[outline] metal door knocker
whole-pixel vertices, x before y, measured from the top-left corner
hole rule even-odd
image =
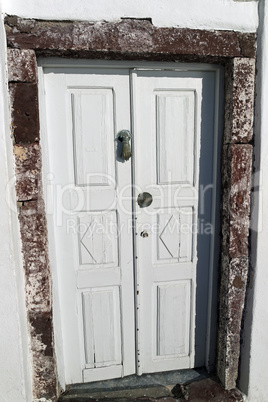
[[[145,192],[138,195],[137,200],[138,205],[142,208],[150,206],[152,204],[153,198],[151,194],[147,192]]]
[[[121,158],[127,161],[132,155],[130,142],[131,136],[130,132],[127,130],[121,130],[118,135],[118,137],[117,137],[120,142],[122,142]]]

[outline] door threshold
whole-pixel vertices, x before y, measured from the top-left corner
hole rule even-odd
[[[156,398],[173,397],[172,390],[177,384],[184,384],[189,382],[198,381],[210,376],[204,368],[198,369],[190,369],[148,374],[144,374],[140,376],[132,375],[122,378],[89,383],[75,384],[69,385],[66,390],[59,399],[59,402],[86,401],[104,400],[108,401],[117,400],[128,400],[145,397],[152,398]]]

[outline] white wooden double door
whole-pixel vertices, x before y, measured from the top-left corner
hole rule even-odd
[[[200,201],[199,191],[201,135],[205,137],[206,153],[203,174],[208,183],[212,182],[215,85],[213,72],[117,68],[48,68],[43,69],[46,130],[43,148],[47,150],[47,209],[50,231],[51,258],[54,271],[54,298],[59,300],[59,307],[55,313],[57,358],[64,367],[66,383],[95,381],[129,375],[201,366],[205,364],[209,273],[210,235],[202,240],[202,249],[197,256]],[[123,129],[131,132],[132,157],[124,162],[120,156],[120,143],[116,136]],[[138,194],[149,192],[154,199],[150,206],[140,207],[137,203]],[[196,290],[199,286],[203,295],[198,307],[201,324],[196,328]],[[207,222],[211,219],[211,194],[206,201]],[[197,267],[202,271],[202,280],[197,284]]]

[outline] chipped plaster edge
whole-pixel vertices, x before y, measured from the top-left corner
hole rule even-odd
[[[9,321],[16,318],[16,328],[18,332],[17,340],[18,352],[15,359],[9,359],[10,369],[12,372],[12,378],[14,382],[12,389],[8,389],[9,382],[2,378],[1,381],[1,397],[4,401],[13,400],[30,402],[32,399],[32,373],[31,357],[29,343],[29,332],[27,323],[27,319],[25,293],[25,279],[23,268],[22,248],[16,202],[14,158],[12,150],[12,143],[10,140],[10,129],[9,124],[11,121],[9,106],[9,93],[7,83],[7,53],[6,38],[4,26],[4,17],[1,12],[0,21],[0,38],[2,49],[0,64],[0,92],[1,96],[0,103],[1,124],[0,128],[1,134],[1,153],[3,153],[2,161],[5,161],[4,169],[1,168],[1,188],[6,190],[1,193],[5,198],[5,202],[0,201],[1,210],[1,214],[5,214],[6,219],[1,218],[1,229],[3,229],[5,239],[10,239],[9,248],[9,255],[5,263],[5,267],[9,269],[9,284],[13,287],[14,291],[8,295],[9,299],[7,302],[7,311],[10,311],[10,317]],[[7,346],[6,339],[12,339],[10,331],[0,344]],[[1,339],[5,334],[5,325],[1,325]],[[3,303],[5,291],[1,291],[1,303]],[[3,279],[4,272],[1,270],[1,283],[4,284]],[[7,374],[9,371],[9,365],[4,367]],[[1,258],[1,263],[4,253],[2,247]],[[10,349],[14,350],[16,346],[12,344]],[[20,379],[17,377],[18,369],[20,372]],[[19,388],[18,392],[15,391],[18,386]],[[9,223],[5,223],[8,219]]]

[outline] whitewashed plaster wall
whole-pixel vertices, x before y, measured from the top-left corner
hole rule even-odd
[[[204,29],[236,30],[244,32],[255,32],[258,27],[258,1],[210,0],[80,0],[75,1],[71,0],[0,0],[3,14],[12,14],[27,18],[63,20],[80,20],[95,21],[102,20],[113,21],[122,17],[151,18],[155,26],[171,26]],[[23,277],[20,258],[20,244],[17,219],[14,213],[10,211],[3,190],[0,194],[0,238],[2,249],[0,256],[1,273],[0,290],[1,297],[0,310],[1,319],[0,344],[0,384],[0,402],[23,401],[30,401],[31,390],[30,375],[30,364],[27,352],[25,313],[23,295]],[[263,216],[256,213],[254,219],[259,219],[259,225],[262,229],[258,234],[258,243],[254,242],[256,262],[254,284],[251,295],[253,309],[248,312],[246,323],[249,329],[246,334],[242,365],[245,369],[245,374],[241,376],[241,387],[248,395],[247,400],[254,402],[268,400],[268,384],[265,354],[268,350],[267,339],[268,327],[266,306],[268,306],[268,272],[267,268],[268,254],[267,240],[268,236],[268,175],[264,173],[262,181],[262,199],[255,199],[255,210],[258,211],[258,202],[263,203]],[[8,138],[10,121],[8,113],[5,62],[5,55],[2,50],[0,61],[0,182],[2,190],[13,173],[13,162],[10,139]],[[260,72],[258,80],[258,120],[263,110],[268,110],[268,102],[263,94],[268,92],[268,55],[265,49],[268,45],[267,29],[263,29],[262,46],[259,48]],[[265,127],[268,127],[268,116],[262,115],[257,131],[257,149],[261,150],[255,157],[261,163],[257,168],[268,172],[268,138],[265,134]],[[5,48],[3,25],[1,20],[0,33],[1,50]],[[11,189],[10,197],[15,201],[15,192]],[[251,333],[251,320],[253,310],[253,325]],[[266,14],[266,27],[268,22]],[[259,1],[264,4],[264,0]],[[248,370],[248,360],[250,365]]]
[[[171,26],[204,29],[239,30],[252,32],[256,30],[258,23],[257,1],[211,0],[104,0],[32,0],[2,0],[4,12],[11,15],[14,14],[22,17],[31,18],[51,19],[62,20],[66,19],[94,21],[105,20],[109,21],[119,19],[123,17],[150,18],[155,26]]]
[[[247,396],[246,401],[263,402],[268,400],[268,373],[267,366],[268,344],[268,339],[267,335],[268,331],[268,271],[267,267],[268,255],[267,249],[268,231],[268,134],[268,101],[267,97],[268,91],[268,3],[264,0],[260,2],[260,20],[258,40],[257,65],[256,102],[255,137],[255,164],[254,185],[255,193],[253,198],[252,229],[252,272],[248,298],[248,308],[246,313],[244,326],[245,328],[242,350],[240,382],[240,387]]]
[[[12,146],[9,127],[10,123],[7,94],[6,65],[6,61],[5,52],[1,51],[0,54],[0,189],[0,242],[1,246],[0,259],[0,293],[1,297],[0,310],[0,402],[9,402],[14,401],[19,402],[31,400],[31,387],[30,364],[28,349],[28,340],[26,324],[25,293],[20,250],[20,240],[16,208],[16,199],[14,186],[8,183],[13,183],[14,173],[14,167]],[[5,49],[5,36],[2,18],[0,21],[0,45],[1,49]],[[14,208],[9,208],[12,203]]]

